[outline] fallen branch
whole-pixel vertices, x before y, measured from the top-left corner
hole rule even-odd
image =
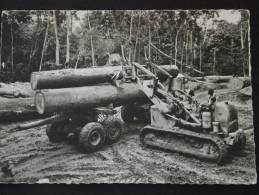
[[[50,123],[59,122],[66,120],[69,117],[65,116],[61,115],[63,114],[56,114],[56,115],[46,118],[38,120],[35,121],[22,124],[20,124],[9,130],[9,132],[21,131],[24,130],[40,126],[45,125]]]

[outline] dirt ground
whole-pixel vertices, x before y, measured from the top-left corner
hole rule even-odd
[[[253,127],[253,117],[251,97],[240,97],[237,91],[221,95],[220,100],[235,101],[239,112],[239,123],[241,128],[245,129],[247,136],[247,144],[243,150],[235,153],[230,153],[229,162],[222,166],[178,154],[145,148],[140,143],[138,134],[143,124],[138,124],[124,125],[124,129],[122,137],[118,142],[112,145],[106,146],[100,151],[90,154],[85,154],[79,151],[77,147],[66,142],[56,143],[50,143],[45,133],[45,126],[18,132],[11,133],[7,130],[14,126],[14,124],[0,125],[0,166],[8,162],[12,168],[14,176],[9,178],[0,177],[0,182],[17,182],[34,183],[44,179],[48,182],[53,183],[164,183],[181,184],[185,183],[212,184],[247,184],[256,183],[257,178],[256,174],[254,134]]]

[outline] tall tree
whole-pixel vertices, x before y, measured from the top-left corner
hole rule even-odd
[[[53,21],[55,33],[56,50],[56,65],[60,65],[60,55],[59,57],[60,51],[60,46],[58,34],[58,28],[56,15],[56,11],[54,9],[53,12]]]
[[[10,30],[11,36],[11,62],[12,72],[14,72],[14,53],[13,40],[14,40],[13,33],[13,18],[11,18]]]
[[[251,77],[251,52],[250,54],[251,50],[250,35],[251,35],[250,32],[250,23],[248,18],[247,22],[248,26],[248,36],[247,34],[248,40],[248,76]]]
[[[129,35],[129,43],[131,41],[132,31],[133,17],[133,11],[132,9],[131,14],[130,24]]]
[[[41,57],[39,68],[39,72],[40,70],[41,72],[42,66],[44,55],[46,48],[47,41],[49,28],[50,18],[49,13],[48,16],[47,24],[45,34],[42,50]]]
[[[175,66],[177,63],[177,48],[178,44],[177,46],[178,42],[178,37],[179,33],[181,30],[185,22],[183,23],[182,23],[177,31],[175,38]]]
[[[70,42],[71,26],[70,27],[72,19],[71,16],[71,11],[67,11],[67,37],[66,42],[67,40],[66,45],[66,62],[67,64],[70,60]]]
[[[1,11],[1,24],[0,29],[1,27],[0,31],[1,29],[0,34],[0,70],[1,72],[2,62],[2,43],[3,29],[3,15]]]
[[[32,72],[32,68],[31,63],[33,56],[36,54],[38,42],[39,42],[39,30],[41,25],[41,21],[40,16],[41,18],[41,12],[37,12],[36,15],[36,27],[32,37],[31,50],[30,48],[29,60],[28,64],[30,71],[31,72]]]
[[[92,33],[92,29],[90,21],[89,14],[87,14],[88,25],[90,33],[90,40],[91,48],[92,62],[92,66],[95,66],[95,62],[94,51],[93,40]]]

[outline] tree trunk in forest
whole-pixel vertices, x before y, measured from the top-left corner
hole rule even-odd
[[[38,42],[38,35],[37,37],[39,26],[40,28],[40,17],[38,12],[37,14],[37,20],[36,22],[37,24],[35,32],[33,33],[32,42],[32,43],[29,56],[29,60],[28,64],[30,72],[32,71],[32,69],[31,62],[34,55],[36,54]]]
[[[76,64],[75,65],[75,69],[77,69],[78,64],[81,54],[79,50],[77,57]]]
[[[0,29],[1,27],[0,36],[0,70],[1,72],[2,64],[2,36],[3,32],[2,34],[3,30],[3,19],[1,16],[1,24]]]
[[[242,30],[243,32],[242,27],[242,23],[240,23],[240,35],[241,49],[245,48],[244,47],[243,34]]]
[[[185,51],[186,49],[185,53],[186,57],[185,55],[186,59],[185,64],[188,64],[188,41],[189,33],[187,29],[186,36],[186,44]]]
[[[122,83],[119,88],[115,86],[110,84],[94,86],[89,86],[73,88],[67,88],[55,89],[44,91],[38,91],[35,95],[35,105],[36,109],[39,114],[50,113],[64,111],[79,110],[83,110],[99,106],[106,106],[112,102],[115,106],[119,106],[123,104],[137,102],[141,101],[148,102],[146,95],[141,91],[136,83]]]
[[[193,61],[194,65],[196,65],[197,55],[197,39],[195,39],[193,43]]]
[[[199,56],[199,60],[200,58],[199,63],[200,71],[202,71],[202,44],[200,44],[200,48],[198,49],[200,49]]]
[[[67,32],[66,47],[66,59],[65,63],[69,63],[70,59],[70,38],[71,28],[70,24],[71,26],[71,20],[70,22],[71,18],[71,11],[67,11]]]
[[[205,28],[205,32],[204,37],[202,44],[206,44],[205,43],[207,36],[207,31],[208,29],[206,24]]]
[[[214,48],[213,53],[213,74],[215,74],[216,60],[216,48]]]
[[[173,41],[173,37],[171,33],[170,37],[170,41],[171,45],[170,50],[170,56],[173,56],[173,50],[174,46]],[[170,60],[170,64],[172,65],[174,63],[172,62],[178,59],[173,59],[175,60]]]
[[[148,34],[149,38],[148,45],[148,56],[149,60],[153,60],[151,58],[151,26],[149,18],[148,20]]]
[[[56,17],[56,13],[54,9],[53,11],[53,20],[55,33],[56,47],[56,65],[60,65],[59,52],[60,54],[60,47],[58,35],[58,29]]]
[[[177,46],[178,40],[178,36],[180,29],[181,28],[179,28],[176,34],[175,39],[175,61],[174,65],[177,65]]]
[[[178,36],[180,31],[182,27],[185,23],[186,22],[182,23],[177,31],[175,38],[175,65],[177,65],[177,56],[178,48],[177,50],[178,42]]]
[[[138,62],[141,63],[141,42],[139,41],[138,44],[139,44],[138,51]],[[140,41],[141,39],[141,35],[139,32],[139,39]]]
[[[31,86],[33,90],[40,89],[49,89],[60,88],[75,87],[90,85],[102,83],[107,82],[111,82],[113,76],[122,70],[122,66],[107,66],[105,67],[86,68],[82,69],[73,69],[55,70],[49,71],[33,72],[31,75]],[[178,72],[178,68],[173,66],[167,65],[159,66],[174,76],[177,76]],[[157,75],[160,79],[163,75],[158,70]],[[122,78],[121,74],[118,79]]]
[[[90,35],[90,38],[91,50],[92,61],[92,65],[94,68],[95,64],[94,49],[92,35]],[[90,21],[89,14],[87,14],[87,17],[89,29],[91,31],[92,30]]]
[[[133,58],[134,63],[135,61],[137,48],[139,35],[140,27],[140,16],[138,22],[138,27],[137,32],[135,45],[134,49]]]
[[[13,57],[14,57],[13,54],[14,47],[13,46],[13,23],[12,22],[14,21],[11,21],[11,27],[10,25],[11,31],[10,29],[11,33],[11,64],[12,72],[14,72],[14,63],[13,60],[14,62]]]
[[[182,45],[181,50],[181,54],[180,67],[180,72],[183,73],[183,60],[184,46],[184,39],[182,39]]]
[[[73,17],[71,11],[70,12],[70,34],[72,34],[73,28]]]
[[[251,48],[250,38],[251,34],[250,33],[250,24],[248,19],[247,23],[248,27],[248,36],[247,34],[248,40],[248,75],[251,79],[251,49],[250,46]]]
[[[128,38],[129,42],[131,41],[132,31],[133,17],[133,11],[131,11],[131,16],[130,23],[129,36],[129,40]]]
[[[190,31],[190,64],[193,68],[193,55],[192,57],[193,53],[193,49],[192,51],[193,44],[193,40],[192,31]]]
[[[45,35],[43,45],[41,56],[40,64],[39,67],[39,71],[41,71],[42,67],[43,60],[46,47],[47,37],[48,39],[48,32],[50,20],[50,16],[48,14],[48,18],[47,25]]]

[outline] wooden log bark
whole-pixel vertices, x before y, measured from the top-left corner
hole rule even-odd
[[[251,79],[248,77],[237,77],[235,78],[234,78],[230,80],[228,85],[230,89],[236,90],[241,89],[247,87],[251,84]]]
[[[64,88],[84,86],[88,85],[92,85],[100,83],[110,82],[114,74],[118,73],[123,68],[120,66],[112,66],[108,67],[99,67],[80,69],[71,69],[57,70],[49,71],[33,72],[31,75],[31,86],[33,90],[40,89],[49,89]],[[175,78],[178,74],[178,69],[176,66],[165,65],[161,66],[161,67],[170,73]],[[158,72],[158,77],[164,75]],[[119,78],[119,80],[122,76],[122,73]]]
[[[34,104],[34,98],[15,98],[17,99],[13,99],[1,100],[0,109],[0,122],[3,123],[21,120],[28,119],[39,118],[44,116],[38,114],[36,111]]]
[[[114,66],[115,67],[104,67],[100,68],[98,67],[94,68],[78,69],[71,69],[57,70],[49,71],[33,72],[31,75],[31,86],[33,90],[40,89],[49,89],[62,88],[77,87],[81,86],[88,85],[110,81],[115,71],[120,71],[122,67],[118,67]]]
[[[16,89],[10,88],[10,87],[8,88],[0,88],[0,96],[8,96],[17,97],[15,98],[20,97],[32,97],[33,95],[33,93],[23,91]]]
[[[35,97],[35,103],[36,109],[39,114],[58,112],[62,111],[65,112],[69,112],[73,110],[83,110],[94,107],[101,106],[106,106],[112,103],[116,106],[133,102],[148,101],[148,100],[144,93],[139,89],[137,84],[133,83],[122,83],[119,88],[110,84],[105,84],[93,86],[89,86],[73,88],[67,88],[44,90],[36,92]]]

